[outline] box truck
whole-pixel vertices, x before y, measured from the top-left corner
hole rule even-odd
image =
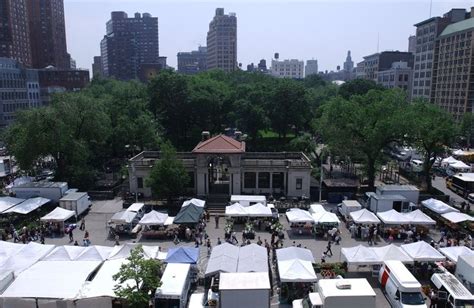
[[[161,281],[161,286],[156,289],[154,307],[157,308],[169,307],[178,308],[183,308],[187,307],[188,297],[191,284],[191,264],[172,263],[168,263],[162,276]]]
[[[78,216],[85,212],[85,211],[89,209],[92,204],[88,195],[86,192],[73,192],[66,195],[59,200],[59,206],[62,208],[74,211],[76,212],[76,216]]]
[[[12,192],[15,193],[16,197],[19,198],[27,199],[35,197],[41,197],[46,198],[51,200],[51,202],[57,204],[62,197],[66,195],[66,191],[68,190],[68,184],[65,182],[52,182],[42,181],[40,182],[34,182],[24,183],[17,186],[12,187]]]
[[[392,307],[397,308],[404,308],[408,307],[413,308],[426,308],[425,299],[421,292],[421,285],[413,275],[401,261],[393,260],[385,261],[379,272],[379,281],[386,296]]]
[[[466,255],[460,255],[457,262],[456,266],[455,275],[470,291],[470,292],[474,293],[474,254],[468,254]]]
[[[459,307],[474,307],[474,297],[470,291],[453,275],[447,271],[441,273],[436,273],[432,275],[431,280],[438,294],[438,307],[448,307],[452,308]]]
[[[341,307],[362,308],[376,308],[376,293],[365,278],[359,279],[322,279],[318,281],[318,292],[309,294],[303,299],[298,299],[293,301],[292,306],[294,308],[304,308],[308,307],[313,308],[337,308]]]

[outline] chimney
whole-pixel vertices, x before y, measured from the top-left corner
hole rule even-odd
[[[210,132],[208,131],[202,131],[202,140],[200,141],[204,141],[209,139],[210,137]]]
[[[242,133],[241,131],[235,131],[234,136],[235,136],[235,140],[240,141],[241,141]]]

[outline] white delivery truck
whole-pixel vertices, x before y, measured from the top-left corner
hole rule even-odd
[[[322,279],[318,281],[318,293],[311,293],[303,299],[298,299],[293,301],[292,306],[294,308],[337,308],[341,307],[362,308],[376,308],[376,293],[365,278],[360,279]]]
[[[156,289],[154,307],[157,308],[187,308],[188,297],[191,283],[191,264],[172,263],[168,263],[162,276],[161,281],[161,286]]]
[[[362,209],[362,205],[357,201],[355,200],[343,200],[341,204],[339,205],[338,206],[338,210],[341,215],[341,216],[346,218],[349,217],[350,213],[350,212],[357,211]]]
[[[471,293],[474,293],[474,255],[470,254],[471,255],[460,255],[457,262],[456,267],[455,276],[469,289]]]
[[[89,209],[92,204],[88,195],[86,192],[73,192],[66,195],[59,200],[59,206],[62,208],[74,211],[76,212],[76,217],[80,215]]]
[[[400,195],[404,197],[410,202],[415,203],[413,204],[418,204],[419,198],[420,193],[418,188],[416,186],[412,185],[381,185],[376,188],[376,193],[379,195]]]
[[[437,307],[457,308],[458,307],[474,307],[474,297],[470,291],[453,275],[447,271],[443,273],[436,273],[432,275],[431,280],[435,287],[438,291],[438,303]]]
[[[391,261],[385,261],[379,272],[379,282],[381,283],[382,289],[386,294],[388,300],[393,308],[404,308],[408,307],[413,308],[426,308],[425,299],[421,292],[421,285],[413,275],[405,266],[401,261],[389,260]]]
[[[51,202],[57,204],[61,198],[65,195],[69,185],[65,182],[52,182],[42,181],[40,182],[34,182],[24,183],[17,186],[12,187],[12,192],[14,192],[17,198],[30,199],[28,198],[41,197],[46,198],[51,200]]]

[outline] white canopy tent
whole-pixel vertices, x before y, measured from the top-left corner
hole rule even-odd
[[[77,259],[79,255],[80,255],[87,249],[86,247],[76,246],[57,246],[57,247],[53,249],[50,253],[41,259],[43,261],[73,261]]]
[[[110,260],[120,259],[124,258],[128,258],[130,255],[131,250],[135,248],[135,247],[140,244],[134,243],[127,243],[118,246],[114,246],[110,254],[107,259]],[[159,256],[159,246],[146,246],[142,245],[143,250],[144,252],[144,256],[145,258],[156,259],[160,259]]]
[[[237,267],[237,272],[263,272],[268,273],[268,257],[266,248],[255,244],[252,244],[241,247],[239,250],[238,262]]]
[[[400,247],[393,244],[392,244],[380,247],[372,247],[369,249],[373,250],[380,259],[381,260],[381,264],[386,260],[395,260],[400,261],[404,263],[413,263],[413,259]]]
[[[226,206],[225,213],[226,216],[233,217],[245,217],[247,216],[247,212],[246,208],[239,203],[235,203],[229,206]]]
[[[108,258],[111,253],[113,249],[113,247],[105,246],[94,245],[92,246],[88,246],[81,254],[77,256],[75,260],[82,261],[104,261]]]
[[[262,195],[232,195],[231,198],[231,203],[239,203],[243,206],[249,206],[254,203],[261,203],[265,205],[267,204],[266,197]]]
[[[228,243],[224,243],[214,247],[208,262],[205,274],[205,276],[208,276],[216,274],[220,272],[236,272],[238,263],[239,247],[232,245]]]
[[[459,161],[452,156],[450,156],[441,160],[441,165],[444,167],[446,167],[450,165],[451,164],[458,162]]]
[[[134,203],[130,205],[126,210],[126,211],[133,212],[138,212],[143,208],[145,204],[143,203]]]
[[[341,222],[340,221],[336,214],[326,211],[322,212],[313,213],[312,216],[316,224],[324,224],[337,225]]]
[[[461,161],[456,161],[456,162],[449,164],[448,168],[449,168],[457,172],[467,172],[471,170],[471,166],[468,165]]]
[[[457,263],[458,259],[460,255],[474,255],[474,251],[471,249],[465,246],[451,246],[449,247],[445,247],[439,248],[439,251],[449,259],[452,261]]]
[[[114,214],[110,220],[110,223],[119,224],[127,224],[132,223],[132,222],[135,218],[138,215],[136,214],[138,213],[125,210],[124,210]]]
[[[2,294],[2,297],[13,298],[38,298],[61,299],[71,299],[75,298],[87,278],[97,267],[102,262],[94,261],[40,261],[30,267],[21,273]]]
[[[422,225],[435,225],[436,221],[431,218],[420,210],[418,208],[417,210],[410,212],[404,213],[403,215],[407,217],[407,218],[410,222],[410,224],[415,225],[421,224]]]
[[[18,204],[3,212],[4,213],[8,213],[27,214],[46,204],[51,201],[50,199],[39,197],[34,197],[36,198],[31,198],[26,200],[21,203]]]
[[[169,217],[168,214],[158,212],[154,210],[152,210],[152,211],[144,215],[139,222],[140,225],[149,225],[147,226],[154,225],[165,225],[166,223],[167,218]]]
[[[277,259],[280,261],[285,261],[294,259],[298,259],[306,261],[313,263],[315,262],[312,252],[308,249],[297,247],[288,247],[286,248],[277,249],[276,251],[277,255]]]
[[[24,199],[17,198],[11,197],[0,197],[0,213],[2,213],[7,210],[16,205],[21,203],[22,202],[26,200]]]
[[[363,209],[358,211],[350,212],[350,215],[353,221],[358,224],[378,224],[381,222],[380,221],[375,214],[371,212],[366,209]]]
[[[114,291],[114,287],[119,283],[113,279],[113,275],[119,272],[120,268],[122,264],[125,264],[129,261],[125,259],[117,259],[115,260],[108,260],[104,262],[98,272],[91,281],[86,281],[83,285],[78,294],[76,298],[87,298],[104,297],[108,297],[115,298],[116,296]],[[124,282],[124,284],[128,284],[128,282]]]
[[[25,245],[23,244],[18,244],[10,242],[4,241],[0,241],[0,265],[7,259],[13,255],[14,255],[20,251],[21,249],[25,247]]]
[[[419,241],[413,243],[400,245],[401,247],[414,261],[423,262],[443,261],[446,258],[434,248],[424,241]]]
[[[310,205],[309,212],[312,214],[322,212],[326,212],[325,208],[320,204],[318,203],[314,203]]]
[[[282,282],[313,282],[317,281],[317,277],[311,262],[298,259],[292,259],[290,260],[282,261],[278,260],[278,268],[280,280]]]
[[[272,215],[271,209],[261,203],[257,203],[255,204],[250,206],[246,208],[246,210],[248,214],[248,216],[253,217],[271,217]]]
[[[0,268],[5,271],[14,271],[15,276],[20,274],[23,271],[27,269],[38,261],[54,249],[55,245],[44,245],[31,242],[22,247],[17,253],[13,254],[5,260],[1,265],[0,263]]]
[[[423,206],[438,214],[442,214],[450,212],[458,212],[460,211],[456,209],[441,201],[436,199],[431,198],[421,202]]]
[[[459,150],[454,150],[452,153],[452,154],[457,156],[461,156],[465,155],[465,153],[462,149],[457,149]],[[465,152],[467,153],[468,153],[470,152]]]
[[[383,212],[378,212],[377,215],[379,218],[384,224],[397,225],[409,224],[410,220],[403,214],[393,209],[391,209],[391,210]]]
[[[380,256],[376,254],[373,250],[368,247],[361,245],[356,246],[348,248],[341,248],[341,253],[344,260],[350,265],[361,265],[380,264],[383,262]]]
[[[460,223],[466,221],[474,221],[474,217],[471,216],[467,214],[458,212],[450,212],[442,214],[442,217],[448,220],[453,223]]]
[[[289,209],[286,213],[287,218],[290,223],[314,223],[314,220],[310,213],[307,211],[296,208],[292,208],[294,209]]]
[[[40,218],[41,221],[62,222],[63,222],[72,217],[75,215],[75,211],[65,209],[60,207],[56,207],[53,211],[44,216]]]
[[[193,204],[199,207],[205,207],[205,205],[206,201],[200,199],[194,198],[191,199],[183,202],[182,207],[182,208],[187,206],[192,203]]]

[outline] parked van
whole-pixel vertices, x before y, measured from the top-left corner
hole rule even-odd
[[[435,287],[438,291],[438,306],[439,308],[441,303],[445,305],[441,307],[474,307],[474,297],[468,289],[453,275],[447,271],[443,273],[436,273],[432,275],[431,280]]]
[[[188,297],[191,284],[191,264],[172,263],[168,263],[162,276],[161,280],[162,284],[156,291],[155,296],[155,308],[183,308],[187,307]]]
[[[418,308],[427,307],[423,296],[421,292],[421,285],[417,280],[401,261],[385,261],[379,272],[379,282],[381,283],[382,289],[386,294],[388,300],[393,308],[403,308],[408,307],[413,308],[417,307]]]

